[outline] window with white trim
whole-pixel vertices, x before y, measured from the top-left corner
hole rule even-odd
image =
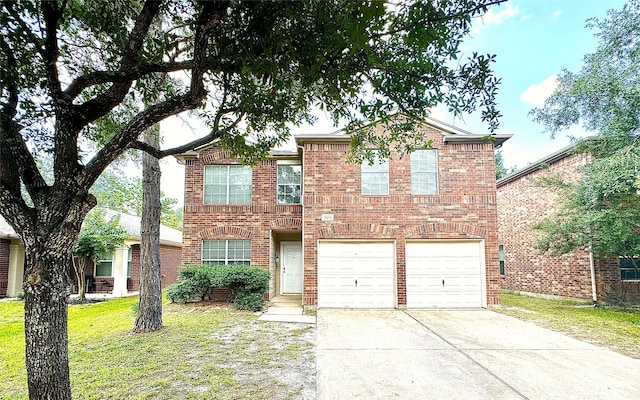
[[[277,202],[280,204],[300,204],[301,188],[301,165],[278,165],[277,178]]]
[[[251,259],[251,240],[202,240],[202,263],[205,264],[222,265],[231,264],[250,265]]]
[[[107,251],[100,255],[100,259],[96,262],[94,276],[97,277],[111,277],[112,275],[113,258],[114,254],[113,251]]]
[[[640,257],[634,257],[633,258],[627,257],[620,257],[619,260],[620,264],[620,268],[621,280],[626,281],[636,281],[640,280]]]
[[[499,261],[500,275],[505,275],[505,264],[504,249],[504,245],[499,245]]]
[[[379,151],[373,151],[373,163],[371,163],[365,159],[361,165],[361,193],[364,195],[385,195],[389,194],[389,159],[379,159]]]
[[[127,277],[131,277],[131,273],[132,257],[132,247],[130,247],[128,248],[127,269]]]
[[[438,175],[437,150],[433,149],[426,150],[416,150],[411,155],[411,190],[413,195],[432,194],[438,194]]]
[[[252,175],[252,170],[250,166],[236,165],[208,165],[204,167],[204,204],[251,204]]]

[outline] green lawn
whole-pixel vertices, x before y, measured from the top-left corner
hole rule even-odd
[[[315,393],[314,328],[302,325],[259,322],[254,313],[237,311],[213,305],[195,304],[182,305],[164,304],[164,330],[150,334],[133,334],[129,333],[134,321],[132,307],[138,298],[126,298],[87,305],[74,305],[69,307],[69,350],[72,392],[75,399],[296,399],[311,390]],[[24,354],[23,302],[0,302],[0,370],[0,390],[3,399],[27,399]]]
[[[605,347],[634,358],[640,358],[640,310],[629,310],[607,307],[594,307],[588,302],[583,302],[567,300],[557,300],[540,298],[507,293],[502,293],[502,307],[495,308],[494,311],[534,323],[538,325],[599,346]]]

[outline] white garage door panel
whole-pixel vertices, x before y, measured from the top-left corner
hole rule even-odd
[[[377,243],[355,242],[348,242],[320,242],[318,246],[318,307],[345,308],[393,308],[395,303],[394,266],[394,247],[392,242]]]
[[[482,242],[468,242],[445,241],[441,242],[421,242],[407,243],[406,248],[407,261],[406,265],[407,303],[407,308],[453,308],[482,307],[483,282],[482,277]]]

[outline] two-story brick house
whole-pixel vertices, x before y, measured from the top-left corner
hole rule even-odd
[[[508,135],[497,136],[491,144],[484,135],[475,135],[434,120],[428,120],[421,126],[434,147],[401,157],[393,152],[388,160],[359,164],[346,163],[351,136],[343,133],[296,136],[297,149],[292,151],[274,151],[270,158],[252,167],[241,165],[219,146],[211,145],[177,157],[185,166],[185,198],[182,264],[219,263],[244,263],[268,269],[271,273],[269,297],[291,293],[301,294],[304,307],[371,308],[428,308],[483,307],[499,303],[500,283],[498,256],[494,147],[508,139]]]
[[[582,176],[582,167],[590,161],[589,154],[578,154],[574,152],[576,144],[572,144],[506,176],[497,181],[497,195],[499,230],[499,245],[501,261],[501,276],[503,289],[529,294],[548,295],[602,301],[620,300],[640,302],[640,275],[637,270],[620,258],[595,258],[586,245],[562,256],[553,256],[536,248],[536,242],[543,233],[533,228],[536,223],[553,215],[560,207],[560,192],[552,186],[542,184],[546,180],[561,180],[568,183],[576,183]]]

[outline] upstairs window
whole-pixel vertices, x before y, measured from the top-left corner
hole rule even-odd
[[[250,265],[251,257],[251,240],[202,240],[202,264],[222,265],[231,264]]]
[[[301,190],[301,165],[278,165],[277,188],[277,202],[280,204],[300,204]]]
[[[252,169],[248,166],[232,165],[209,165],[204,167],[204,204],[251,204]]]
[[[375,161],[371,165],[367,159],[363,160],[361,167],[361,190],[363,195],[385,195],[389,194],[389,166],[388,159],[380,160],[378,151],[374,151],[373,160]]]
[[[434,194],[438,194],[438,175],[437,150],[433,149],[427,150],[416,150],[411,155],[411,190],[413,195]]]
[[[635,258],[620,257],[620,266],[621,280],[626,281],[633,281],[640,280],[640,258],[634,257]]]
[[[114,254],[112,251],[108,251],[100,255],[100,259],[98,261],[95,265],[95,270],[94,277],[111,277],[112,275],[113,258]]]

